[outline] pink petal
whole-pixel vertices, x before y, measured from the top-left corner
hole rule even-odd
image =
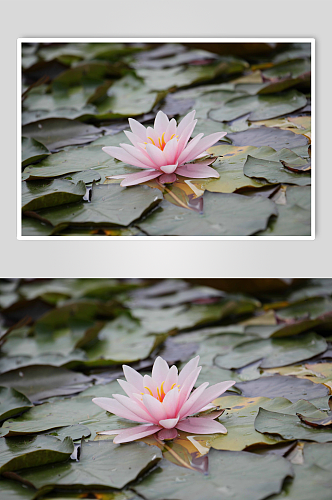
[[[120,146],[127,152],[132,156],[142,163],[147,165],[151,168],[157,169],[157,165],[146,155],[139,149],[131,145],[126,144],[121,142]]]
[[[173,418],[165,419],[159,421],[159,425],[167,429],[170,429],[175,427],[179,420],[178,416],[177,418]]]
[[[190,410],[192,414],[199,412],[204,406],[211,402],[225,392],[225,391],[236,383],[235,381],[224,381],[226,382],[221,382],[207,388],[201,396],[191,408]]]
[[[209,384],[210,383],[206,382],[202,384],[196,389],[193,392],[187,400],[183,405],[179,413],[181,419],[193,413],[191,410],[192,407],[208,386]]]
[[[181,421],[176,425],[177,429],[190,433],[195,434],[206,434],[221,433],[226,434],[227,432],[226,428],[223,425],[216,421],[198,417],[192,417]]]
[[[119,147],[109,146],[107,147],[103,147],[102,150],[106,153],[123,162],[140,168],[147,169],[151,168],[145,163],[143,163],[139,160],[135,158],[130,154],[126,151]]]
[[[141,374],[131,367],[127,365],[122,366],[124,374],[128,382],[135,387],[139,391],[137,392],[142,392],[143,390],[143,377]]]
[[[175,418],[177,415],[177,411],[179,395],[178,387],[174,387],[172,390],[168,391],[164,398],[163,403],[168,418]]]
[[[209,135],[205,137],[191,150],[189,155],[182,161],[186,161],[188,162],[191,160],[196,159],[198,155],[199,155],[204,151],[213,145],[223,137],[226,135],[226,132],[222,132],[218,133],[214,133]]]
[[[201,133],[194,137],[183,150],[177,159],[177,160],[180,166],[182,164],[186,161],[190,161],[186,159],[191,155],[192,149],[193,151],[204,135],[204,134]],[[179,153],[179,148],[178,151]]]
[[[216,170],[211,167],[198,164],[187,164],[177,168],[176,173],[182,176],[192,178],[205,178],[212,177],[219,178],[220,176]]]
[[[143,402],[146,408],[150,415],[158,421],[165,419],[167,419],[167,414],[165,409],[163,405],[159,400],[148,394],[144,394],[143,397]]]
[[[169,123],[166,130],[164,137],[164,139],[166,143],[170,140],[171,136],[176,134],[177,127],[176,122],[177,121],[173,118],[172,118]]]
[[[157,423],[157,420],[150,415],[146,409],[139,406],[137,402],[132,399],[125,396],[124,395],[112,394],[115,400],[116,400],[126,408],[133,413],[143,420],[143,421],[151,423]]]
[[[160,170],[165,173],[168,174],[174,173],[177,168],[178,164],[176,163],[177,164],[169,165],[160,166]]]
[[[146,182],[160,176],[160,171],[158,170],[151,171],[147,172],[137,173],[132,174],[128,174],[124,180],[119,184],[123,187],[126,187]]]
[[[166,184],[175,182],[177,179],[176,175],[174,173],[172,174],[162,174],[158,179],[161,184]]]
[[[166,394],[170,390],[173,384],[178,384],[178,370],[176,366],[174,364],[170,369],[168,373],[163,387]]]
[[[92,401],[103,409],[116,415],[124,418],[138,422],[146,422],[146,420],[139,417],[134,413],[126,408],[119,402],[111,398],[99,397],[101,398],[93,398]]]
[[[161,137],[164,132],[166,131],[169,124],[169,120],[166,114],[161,111],[158,111],[154,123],[154,129],[159,137]]]
[[[152,144],[147,143],[149,144],[146,145],[146,150],[152,161],[159,167],[166,164],[167,163],[166,158],[163,152],[157,147]]]
[[[117,381],[119,384],[129,397],[132,397],[136,392],[137,394],[137,388],[125,380],[117,379]]]
[[[178,142],[176,137],[174,137],[174,138],[168,141],[165,146],[163,152],[166,158],[168,164],[174,164],[175,162],[177,152]]]
[[[180,165],[182,161],[182,158],[180,162],[179,159],[183,153],[186,148],[188,141],[191,136],[195,126],[198,120],[194,120],[194,122],[190,123],[179,137],[177,149],[177,158]],[[198,140],[202,137],[203,137],[204,134],[198,134],[199,139],[196,140]]]
[[[199,356],[196,356],[196,357],[190,360],[182,369],[179,374],[178,383],[178,384],[182,385],[184,381],[188,376],[191,372],[197,368],[199,360]]]
[[[153,434],[162,429],[156,425],[141,425],[130,428],[124,429],[114,438],[113,443],[118,444],[133,441],[144,437]]]
[[[141,143],[141,138],[135,134],[129,131],[124,131],[125,134],[130,141],[135,147],[137,146],[140,141]]]
[[[152,140],[156,146],[158,143],[158,136],[156,132],[152,127],[148,127],[146,133],[146,137],[145,141]],[[148,141],[148,144],[153,144],[152,142],[150,143]]]
[[[190,112],[182,119],[177,128],[177,132],[176,133],[180,136],[183,132],[186,127],[192,122],[193,122],[196,111],[194,110]]]
[[[144,387],[143,392],[146,394],[150,394],[150,391],[151,391],[154,397],[156,398],[158,397],[157,388],[157,384],[154,379],[150,376],[148,375],[144,375],[143,382]],[[149,391],[148,389],[145,388],[149,388],[151,390]]]
[[[176,429],[162,429],[162,430],[158,432],[158,439],[163,440],[169,440],[174,439],[177,437],[178,433]]]
[[[155,361],[153,365],[152,372],[152,378],[156,383],[158,387],[165,381],[170,370],[168,364],[164,359],[159,356],[158,356]]]
[[[180,388],[178,406],[177,410],[180,411],[181,408],[184,403],[187,399],[196,381],[201,370],[201,367],[197,367],[199,368],[194,369],[188,376],[183,383]]]
[[[146,128],[141,124],[139,122],[132,118],[129,118],[129,124],[131,129],[134,134],[140,138],[143,142],[146,141]]]

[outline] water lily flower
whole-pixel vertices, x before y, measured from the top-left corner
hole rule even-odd
[[[197,163],[190,163],[194,160],[209,155],[205,150],[213,145],[224,136],[226,132],[214,133],[203,138],[204,134],[200,133],[188,142],[198,121],[194,119],[195,109],[184,117],[178,125],[173,117],[170,121],[166,114],[161,111],[157,113],[154,124],[154,128],[150,127],[146,128],[136,120],[129,118],[129,122],[132,132],[124,131],[132,145],[121,143],[119,147],[109,146],[101,148],[104,152],[117,159],[144,170],[137,173],[123,175],[111,176],[108,178],[123,179],[120,186],[130,186],[158,178],[159,182],[163,184],[175,182],[178,175],[191,178],[198,178],[219,177],[218,172],[209,166],[211,159]]]
[[[99,432],[99,434],[117,435],[114,439],[114,443],[123,443],[136,440],[158,432],[158,439],[174,439],[177,435],[176,429],[195,434],[227,433],[226,428],[214,419],[217,415],[192,416],[215,406],[211,402],[236,383],[233,381],[221,382],[209,387],[209,382],[203,383],[191,393],[201,369],[198,365],[199,355],[188,362],[179,373],[175,365],[169,367],[166,361],[160,357],[156,358],[152,370],[152,375],[142,375],[129,366],[123,365],[123,369],[126,381],[118,379],[119,383],[128,396],[113,394],[113,398],[99,397],[91,400],[102,408],[118,416],[142,424],[129,428]]]

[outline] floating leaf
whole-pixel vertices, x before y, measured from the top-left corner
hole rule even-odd
[[[323,352],[328,348],[324,338],[312,332],[304,334],[300,336],[259,340],[252,340],[241,344],[233,348],[232,352],[222,356],[217,356],[215,363],[222,368],[238,368],[260,360],[260,367],[267,368],[295,363],[315,356]]]
[[[275,205],[270,200],[259,197],[255,198],[249,198],[244,196],[233,194],[219,194],[207,193],[204,197],[204,212],[201,214],[163,202],[155,212],[137,225],[143,230],[150,235],[184,235],[203,236],[252,235],[267,225],[270,216],[277,213]]]
[[[22,211],[33,211],[45,208],[76,202],[82,200],[83,196],[85,195],[86,189],[84,182],[80,180],[77,185],[67,180],[57,179],[52,181],[30,182],[24,182],[22,186]]]
[[[35,436],[27,438],[4,438],[0,439],[0,472],[13,471],[59,462],[66,461],[74,451],[74,446],[71,438],[67,437],[62,441],[52,436]]]
[[[67,205],[47,210],[47,209],[40,211],[40,216],[44,219],[48,220],[53,226],[70,224],[75,225],[119,225],[126,226],[138,219],[158,205],[162,199],[162,195],[159,190],[150,188],[143,185],[135,186],[128,188],[123,188],[118,185],[94,185],[92,189],[91,202],[85,202]]]
[[[284,458],[273,456],[263,457],[245,452],[236,452],[211,450],[209,457],[209,476],[204,476],[188,469],[180,468],[163,460],[159,467],[133,488],[138,494],[150,500],[156,500],[160,498],[179,500],[185,500],[189,498],[193,500],[201,500],[203,490],[206,497],[212,500],[220,500],[220,495],[229,495],[235,500],[242,499],[244,495],[253,500],[260,500],[280,491],[285,477],[292,474],[290,465]],[[241,482],[238,473],[241,469]]]
[[[47,147],[46,147],[41,143],[34,139],[22,135],[22,166],[24,167],[32,163],[35,163],[45,158],[51,154]]]
[[[283,93],[271,95],[249,96],[239,97],[226,102],[223,106],[218,109],[213,110],[209,113],[209,117],[217,121],[230,121],[249,113],[249,120],[254,121],[268,119],[280,116],[292,112],[305,106],[307,101],[304,95],[294,89]]]
[[[3,420],[13,416],[21,413],[27,410],[33,406],[30,400],[23,394],[14,389],[6,387],[0,387],[0,405],[1,403],[0,412],[0,420]]]
[[[20,474],[26,480],[32,483],[35,487],[39,489],[39,493],[55,487],[75,486],[76,489],[80,489],[84,486],[104,487],[120,489],[129,483],[145,473],[159,462],[161,458],[161,453],[157,448],[148,446],[143,443],[131,443],[123,445],[115,445],[109,441],[89,442],[89,443],[82,441],[80,457],[79,462],[70,462],[54,465],[52,468],[48,467],[27,470]]]
[[[300,174],[289,171],[289,168],[284,168],[283,164],[280,162],[258,159],[248,155],[244,168],[244,174],[249,177],[253,177],[259,179],[263,179],[273,184],[284,183],[306,186],[311,184],[311,178],[309,174],[304,173]],[[308,162],[302,162],[305,164]]]

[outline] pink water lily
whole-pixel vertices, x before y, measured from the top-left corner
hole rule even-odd
[[[158,432],[158,439],[174,439],[177,435],[177,429],[195,434],[227,433],[226,428],[214,419],[217,415],[192,416],[215,406],[210,403],[235,384],[235,381],[227,381],[218,383],[208,388],[209,382],[203,383],[191,393],[201,369],[198,365],[199,355],[188,362],[179,373],[175,365],[169,367],[166,361],[160,357],[155,360],[152,370],[152,376],[147,375],[143,376],[131,367],[123,365],[123,369],[126,380],[117,380],[128,396],[113,393],[113,398],[99,397],[91,400],[102,408],[118,416],[141,424],[141,425],[129,428],[100,432],[98,434],[117,435],[114,439],[114,443],[123,443],[136,440]]]
[[[102,148],[104,152],[117,159],[144,170],[137,173],[113,176],[108,178],[123,179],[120,186],[129,186],[139,184],[157,178],[161,184],[171,183],[177,180],[177,175],[192,178],[198,178],[219,177],[218,172],[209,166],[211,159],[195,163],[191,162],[208,154],[205,150],[213,145],[224,136],[225,132],[214,133],[203,138],[204,134],[200,133],[188,142],[198,121],[194,119],[195,109],[184,117],[178,126],[174,118],[169,120],[166,114],[161,111],[157,113],[154,124],[154,128],[150,127],[146,128],[136,120],[129,118],[129,122],[132,132],[124,131],[132,145],[121,143],[120,147],[108,146]]]

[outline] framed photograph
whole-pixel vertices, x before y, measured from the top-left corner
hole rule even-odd
[[[18,39],[18,174],[17,239],[30,239],[202,239],[292,239],[311,240],[315,238],[315,39],[258,38],[240,39],[203,38],[73,39]]]

